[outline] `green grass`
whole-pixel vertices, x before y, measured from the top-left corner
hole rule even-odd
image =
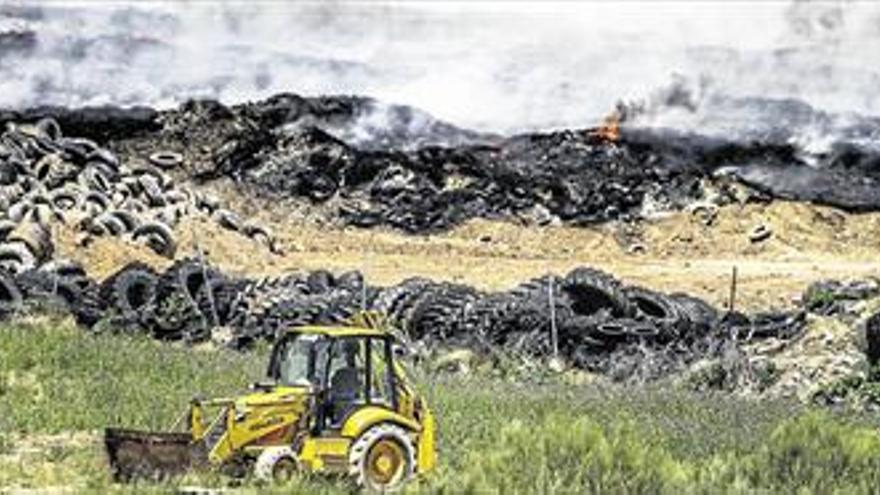
[[[410,486],[412,492],[467,493],[875,493],[880,483],[880,438],[872,418],[815,411],[793,402],[698,394],[667,386],[629,388],[567,385],[558,380],[514,381],[478,373],[468,377],[416,375],[438,418],[439,467],[428,480]],[[163,429],[175,420],[193,393],[211,396],[230,394],[262,376],[267,349],[247,353],[187,348],[133,336],[85,333],[63,320],[33,319],[0,326],[0,492],[5,487],[38,488],[65,486],[84,492],[129,491],[133,488],[111,484],[100,446],[100,430],[108,424]],[[342,480],[313,475],[277,489],[286,493],[347,493],[351,488]],[[264,492],[270,488],[209,473],[192,475],[178,483],[218,487],[233,485],[244,492]],[[175,490],[172,485],[139,485],[137,491],[162,492]]]
[[[109,425],[129,425],[141,428],[166,428],[179,415],[194,393],[225,394],[233,393],[265,370],[265,365],[257,356],[225,351],[201,351],[157,343],[145,337],[137,337],[88,334],[61,320],[32,322],[23,321],[0,330],[0,406],[6,413],[0,416],[0,431],[15,431],[25,433],[54,433],[73,430],[94,430]]]

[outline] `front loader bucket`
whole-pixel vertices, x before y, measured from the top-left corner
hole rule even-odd
[[[201,442],[193,442],[190,433],[152,432],[111,428],[106,428],[105,433],[105,443],[111,470],[116,481],[128,481],[136,479],[163,480],[186,472],[191,469],[201,467],[205,462],[206,456]]]

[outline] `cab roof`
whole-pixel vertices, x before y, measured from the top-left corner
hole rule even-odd
[[[380,329],[358,326],[301,326],[288,329],[286,333],[293,334],[310,334],[325,335],[331,337],[382,337],[391,338],[391,334],[385,331]]]

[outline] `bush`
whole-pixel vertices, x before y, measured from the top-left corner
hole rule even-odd
[[[502,429],[497,441],[483,449],[468,453],[465,470],[448,477],[438,485],[439,489],[453,493],[569,493],[653,493],[672,491],[687,479],[686,469],[663,448],[653,445],[628,422],[621,422],[609,430],[587,417],[572,418],[567,416],[551,415],[535,425],[517,419]]]
[[[671,454],[657,435],[645,435],[628,420],[620,420],[611,427],[605,427],[585,416],[574,418],[552,414],[536,424],[515,420],[501,430],[495,441],[467,454],[462,470],[446,473],[432,484],[431,489],[445,493],[619,493],[623,494],[662,493],[873,493],[880,484],[880,434],[871,429],[850,424],[826,414],[811,412],[781,424],[756,452],[742,456],[728,450],[703,459],[680,459]]]
[[[761,488],[797,491],[801,490],[813,493],[873,493],[880,485],[880,436],[875,430],[854,426],[835,419],[826,414],[813,412],[781,425],[761,450],[748,461],[745,470],[752,485]]]

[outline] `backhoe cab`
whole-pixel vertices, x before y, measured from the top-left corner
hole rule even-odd
[[[422,398],[418,396],[394,353],[394,340],[375,313],[362,313],[348,325],[331,327],[314,326],[291,329],[277,340],[272,351],[266,381],[254,384],[250,393],[235,399],[193,400],[187,415],[189,433],[156,433],[108,428],[106,435],[108,455],[117,478],[158,477],[205,465],[230,468],[241,471],[244,466],[263,479],[287,479],[299,470],[350,474],[357,484],[375,490],[386,491],[398,488],[414,475],[429,472],[435,464],[433,417]],[[211,420],[206,419],[209,408],[220,408]]]

